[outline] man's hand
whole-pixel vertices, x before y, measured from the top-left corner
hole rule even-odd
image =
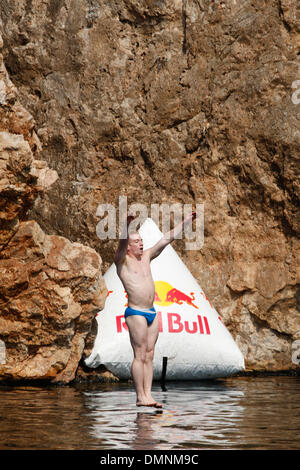
[[[127,219],[127,227],[129,226],[132,221],[137,217],[132,214],[128,214]]]
[[[199,215],[194,211],[189,214],[188,215],[185,219],[185,221],[193,220]]]

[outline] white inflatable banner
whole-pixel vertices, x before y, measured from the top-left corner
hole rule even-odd
[[[244,370],[244,359],[238,347],[216,311],[195,279],[181,260],[171,245],[168,245],[159,256],[151,262],[151,269],[155,286],[155,295],[154,306],[158,314],[160,334],[156,345],[154,359],[154,380],[160,380],[162,375],[163,356],[167,358],[166,380],[195,380],[209,378],[225,377]],[[104,309],[97,314],[98,332],[91,355],[85,361],[87,366],[94,368],[102,364],[115,375],[122,379],[127,379],[131,377],[130,371],[133,355],[128,332],[124,317],[124,312],[127,306],[127,296],[123,286],[116,272],[116,267],[114,263],[104,275],[108,293]],[[144,243],[144,249],[151,247],[161,238],[162,234],[152,219],[148,218],[141,227],[139,231]]]

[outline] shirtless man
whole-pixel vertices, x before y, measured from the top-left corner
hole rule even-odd
[[[131,368],[131,372],[136,391],[136,406],[153,406],[160,409],[163,405],[155,401],[151,394],[153,375],[153,362],[154,350],[159,331],[159,324],[153,304],[155,296],[155,288],[150,267],[150,262],[159,255],[166,246],[173,241],[187,223],[190,223],[197,215],[193,211],[184,221],[177,225],[163,236],[153,247],[143,251],[143,241],[138,232],[128,234],[128,228],[135,216],[128,215],[124,236],[120,241],[114,259],[118,275],[123,284],[128,296],[128,307],[125,311],[125,320],[129,330],[130,340],[133,349],[134,357]]]

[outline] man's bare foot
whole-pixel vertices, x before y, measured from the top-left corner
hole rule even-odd
[[[161,403],[155,402],[154,406],[156,407],[154,408],[162,408],[163,406]]]
[[[147,395],[148,402],[149,401],[153,404],[150,406],[153,406],[157,408],[162,408],[163,406],[162,404],[157,402],[152,396],[151,393],[148,397]]]
[[[145,406],[149,407],[162,408],[163,405],[162,404],[157,402],[151,397],[147,398],[147,397],[144,398],[140,400],[137,400],[136,405],[137,406]]]
[[[149,407],[154,406],[154,403],[142,402],[138,402],[137,401],[136,406],[141,407],[141,406],[145,406]]]
[[[148,402],[146,403],[138,402],[137,401],[136,406],[140,407],[143,406],[150,407],[161,408],[164,406],[160,403],[156,402],[148,403]]]

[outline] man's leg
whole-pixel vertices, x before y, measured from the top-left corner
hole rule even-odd
[[[155,401],[147,398],[144,391],[144,376],[147,346],[148,326],[145,317],[137,315],[131,315],[126,318],[126,322],[129,331],[130,339],[134,354],[134,359],[131,368],[131,372],[136,391],[137,399],[136,405],[153,405]]]
[[[146,355],[144,367],[144,390],[146,398],[154,403],[156,403],[151,394],[152,383],[153,379],[153,363],[154,351],[155,345],[157,341],[159,332],[159,322],[157,314],[155,318],[150,326],[148,326],[147,337],[147,342]]]

